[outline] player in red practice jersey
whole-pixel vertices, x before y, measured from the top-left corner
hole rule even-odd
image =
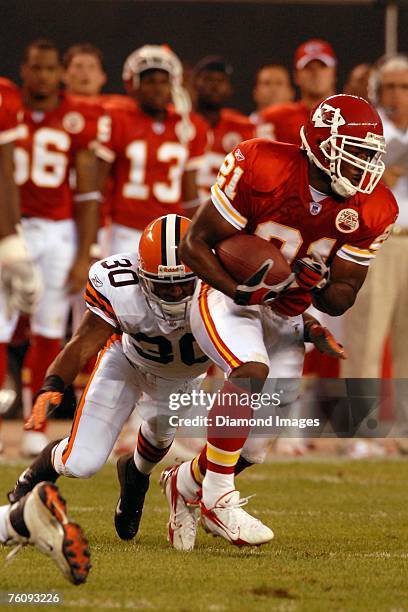
[[[334,51],[329,43],[323,40],[311,39],[300,45],[296,51],[294,61],[294,81],[300,91],[300,100],[294,102],[272,106],[262,111],[259,115],[258,121],[259,125],[258,134],[282,142],[300,145],[300,129],[307,121],[310,111],[318,102],[335,93],[336,73],[337,60]]]
[[[112,253],[125,250],[135,251],[144,227],[155,218],[170,212],[181,214],[184,207],[189,214],[198,206],[198,199],[195,178],[196,171],[202,161],[206,143],[206,129],[201,119],[188,111],[187,98],[182,98],[181,84],[182,76],[182,66],[176,55],[167,46],[147,45],[132,53],[126,60],[123,71],[124,82],[129,95],[128,104],[118,104],[117,100],[104,106],[111,116],[111,127],[107,123],[100,132],[97,154],[101,160],[101,181],[111,172],[114,184],[112,196],[112,238],[110,248]],[[185,103],[179,111],[180,102]]]
[[[61,67],[58,50],[52,42],[41,40],[30,44],[26,50],[21,68],[23,109],[15,151],[15,179],[20,189],[23,233],[30,253],[41,269],[44,288],[42,297],[31,321],[32,336],[30,348],[26,356],[25,365],[28,381],[27,390],[35,394],[39,388],[48,365],[59,351],[64,334],[69,307],[69,296],[79,291],[86,281],[89,263],[89,249],[95,237],[99,196],[96,187],[96,160],[88,145],[96,139],[98,121],[102,114],[101,108],[86,100],[72,97],[60,91]],[[23,443],[23,450],[29,453],[38,451],[44,441],[39,433],[30,432]],[[74,167],[76,174],[76,187],[73,193],[69,183],[69,173]],[[9,322],[10,336],[14,322]],[[26,405],[26,414],[32,408]]]
[[[0,280],[2,291],[0,295],[0,309],[9,316],[17,310],[30,314],[33,310],[40,294],[41,286],[39,275],[29,255],[18,225],[20,218],[20,210],[18,192],[14,179],[14,166],[13,157],[14,143],[18,134],[18,116],[21,105],[21,99],[17,87],[9,80],[0,77]],[[0,425],[1,415],[6,412],[14,399],[15,394],[7,390],[2,390],[7,371],[7,343],[9,339],[7,330],[1,325],[0,330]],[[3,446],[0,440],[0,453]]]
[[[204,282],[192,305],[191,322],[192,331],[201,348],[229,377],[222,390],[221,399],[209,412],[208,443],[200,456],[165,475],[164,480],[171,489],[173,507],[177,508],[199,496],[202,476],[201,519],[207,530],[237,545],[255,545],[269,541],[274,534],[242,509],[243,501],[234,487],[234,470],[250,427],[242,426],[233,437],[228,437],[228,428],[217,427],[217,417],[236,416],[245,420],[251,417],[251,393],[262,390],[268,375],[279,378],[280,406],[297,397],[294,379],[301,377],[303,358],[302,313],[312,301],[319,310],[337,316],[351,307],[364,280],[370,263],[387,237],[399,211],[392,193],[380,181],[384,169],[383,156],[385,148],[381,118],[365,99],[342,95],[327,98],[313,110],[301,134],[303,148],[259,138],[243,142],[226,157],[212,190],[211,201],[200,209],[181,245],[180,255]],[[212,250],[215,244],[240,230],[277,243],[293,271],[286,281],[270,287],[264,281],[270,265],[267,261],[243,285],[238,285],[221,265]],[[322,198],[317,204],[313,193],[321,194]]]
[[[254,127],[246,116],[233,109],[224,107],[232,95],[231,75],[232,67],[228,65],[224,58],[216,56],[208,56],[199,61],[193,71],[193,85],[195,92],[195,110],[207,122],[207,138],[208,142],[204,165],[199,170],[197,180],[201,201],[206,200],[209,196],[211,187],[214,183],[220,166],[225,156],[240,142],[255,137]]]

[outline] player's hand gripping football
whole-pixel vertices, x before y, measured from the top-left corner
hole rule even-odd
[[[35,400],[30,417],[29,417],[24,426],[25,431],[26,430],[42,431],[46,422],[47,418],[60,404],[63,397],[63,393],[56,391],[44,390],[39,392]]]
[[[312,251],[311,256],[307,256],[296,261],[293,267],[293,271],[296,279],[297,285],[301,288],[309,291],[315,289],[321,289],[329,282],[329,270],[320,254],[315,251]]]
[[[246,280],[244,284],[238,286],[235,293],[234,302],[239,305],[268,305],[288,288],[296,276],[292,273],[284,280],[274,285],[266,283],[266,278],[273,265],[273,260],[266,260],[251,277]]]
[[[312,342],[319,352],[329,355],[329,356],[341,359],[347,359],[347,354],[342,345],[338,342],[330,331],[330,330],[323,326],[315,319],[310,319],[304,323],[304,338],[305,342]]]

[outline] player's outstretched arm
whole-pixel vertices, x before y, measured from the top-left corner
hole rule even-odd
[[[48,414],[61,403],[65,387],[72,383],[75,378],[91,357],[95,356],[105,344],[114,331],[113,327],[94,313],[87,311],[84,315],[77,331],[49,367],[42,387],[36,397],[31,415],[25,425],[25,429],[29,430],[34,429],[41,430]]]
[[[203,280],[216,289],[233,298],[235,294],[238,284],[223,268],[212,250],[216,243],[234,234],[238,231],[218,213],[217,209],[208,201],[202,205],[194,217],[189,229],[180,246],[180,258]]]
[[[357,294],[364,282],[368,269],[368,267],[347,261],[337,256],[336,255],[330,268],[330,280],[321,291],[316,289],[312,291],[313,295],[313,304],[319,310],[333,316],[340,316],[345,312],[354,304]]]

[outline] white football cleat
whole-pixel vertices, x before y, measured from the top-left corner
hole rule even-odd
[[[238,490],[233,490],[220,497],[212,508],[206,508],[202,501],[200,502],[201,514],[201,523],[204,529],[215,536],[220,536],[237,546],[258,546],[266,543],[272,540],[274,536],[272,530],[260,521],[243,510],[242,506],[247,504],[249,498],[240,498],[240,494]]]
[[[168,524],[168,539],[173,547],[178,550],[190,551],[194,548],[197,531],[198,519],[198,502],[190,502],[183,497],[177,488],[177,475],[179,466],[167,467],[162,473],[159,482],[163,492],[166,496],[169,507],[170,513]]]
[[[24,431],[22,438],[21,447],[21,453],[24,457],[28,458],[32,458],[38,456],[49,442],[49,441],[45,433],[37,431]]]
[[[86,581],[90,568],[90,554],[87,540],[80,526],[69,520],[66,514],[66,504],[59,492],[58,488],[54,483],[43,482],[36,485],[34,489],[25,497],[11,507],[9,518],[10,531],[13,535],[6,544],[18,546],[8,555],[7,560],[12,558],[23,545],[32,544],[44,554],[51,557],[67,580],[77,585]],[[27,538],[16,532],[11,519],[13,515],[20,525],[23,524],[29,532]]]

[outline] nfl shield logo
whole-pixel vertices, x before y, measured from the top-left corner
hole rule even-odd
[[[315,215],[319,214],[322,208],[322,205],[319,203],[312,201],[314,202],[310,202],[310,213],[313,215]]]

